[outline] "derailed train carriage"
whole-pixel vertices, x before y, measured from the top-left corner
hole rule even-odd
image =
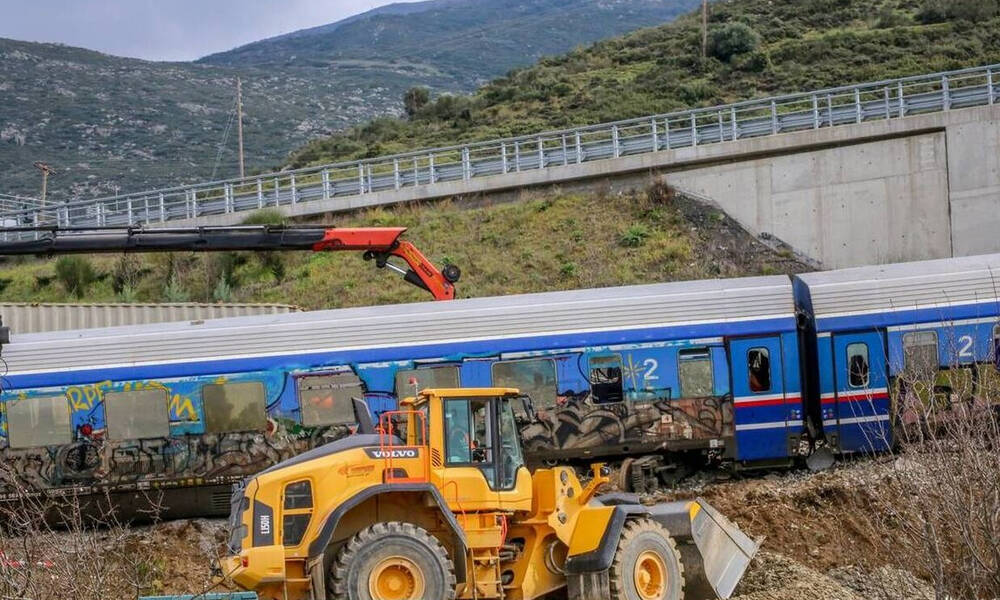
[[[714,461],[745,468],[791,465],[823,448],[836,454],[885,450],[892,446],[892,401],[912,392],[899,375],[916,366],[941,369],[941,382],[931,391],[942,402],[959,402],[997,385],[998,295],[993,273],[1000,267],[1000,254],[792,276],[686,282],[405,305],[13,336],[2,352],[8,368],[2,394],[0,491],[10,497],[18,486],[53,493],[109,493],[124,508],[158,502],[173,516],[227,514],[230,484],[290,456],[349,434],[355,426],[352,398],[363,396],[376,414],[394,408],[398,399],[426,387],[517,387],[532,398],[519,414],[526,451],[534,461],[580,461],[598,457],[627,458],[627,484],[637,487],[672,478]]]

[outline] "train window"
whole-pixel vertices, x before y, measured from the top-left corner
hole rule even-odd
[[[108,440],[127,440],[151,438],[163,438],[169,436],[169,417],[168,413],[169,395],[166,389],[148,389],[129,391],[104,393],[103,398],[105,410]]]
[[[460,388],[459,371],[458,366],[440,366],[415,369],[402,370],[396,371],[395,382],[395,391],[397,398],[403,398],[414,396],[417,391],[425,389],[444,388]]]
[[[7,400],[6,407],[8,441],[11,448],[30,448],[66,444],[72,441],[72,431],[69,402],[65,396],[29,398],[15,400]]]
[[[937,333],[933,331],[910,332],[903,336],[903,342],[905,370],[912,376],[928,376],[937,371],[939,364]]]
[[[869,352],[868,345],[864,343],[853,343],[848,345],[846,349],[848,370],[848,383],[851,388],[864,388],[868,387],[870,380],[870,373]]]
[[[543,410],[555,406],[558,393],[555,363],[550,359],[528,360],[497,362],[492,367],[493,384],[498,387],[516,388],[530,397],[535,408]]]
[[[353,406],[353,398],[364,398],[364,391],[361,380],[351,371],[339,373],[310,375],[297,378],[297,387],[301,413],[302,424],[308,426],[318,426],[348,424],[357,422]]]
[[[260,382],[243,382],[241,383],[211,384],[202,386],[203,409],[205,420],[205,432],[210,433],[263,430],[267,426],[265,386]]]
[[[748,352],[749,386],[751,391],[755,393],[761,393],[771,391],[771,370],[769,352],[767,348],[760,347],[751,349]]]
[[[714,391],[713,367],[709,348],[701,348],[678,351],[678,376],[680,387],[680,398],[699,398],[713,396]]]
[[[593,356],[589,358],[590,374],[590,382],[592,398],[595,404],[603,404],[620,402],[624,399],[621,356],[616,355],[609,356]]]

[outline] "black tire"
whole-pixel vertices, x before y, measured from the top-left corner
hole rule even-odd
[[[454,600],[456,581],[453,564],[445,549],[438,540],[423,529],[412,524],[399,522],[385,522],[372,525],[353,536],[339,551],[331,566],[328,581],[329,597],[336,600],[385,600],[372,594],[372,587],[376,582],[375,577],[389,569],[395,569],[395,581],[402,581],[407,587],[416,579],[422,580],[422,590],[414,590],[413,598]],[[410,569],[418,569],[419,577],[413,578],[405,574]],[[403,598],[407,598],[406,592],[401,592]]]
[[[684,590],[683,565],[675,542],[664,527],[649,519],[642,518],[628,521],[624,527],[616,550],[610,573],[610,600],[683,600]],[[649,567],[654,567],[660,571],[661,582],[640,578],[640,574],[649,575]],[[641,593],[639,588],[643,584],[647,585]]]

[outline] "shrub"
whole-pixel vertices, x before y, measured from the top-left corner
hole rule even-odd
[[[285,216],[280,210],[273,208],[266,208],[254,212],[242,220],[242,225],[284,225],[287,220]]]
[[[889,29],[889,28],[906,26],[911,24],[910,18],[905,14],[895,10],[887,6],[880,10],[874,27],[881,29]]]
[[[750,73],[761,73],[770,69],[772,65],[769,55],[765,51],[759,50],[755,50],[736,57],[733,61],[733,66],[738,70]]]
[[[404,108],[408,117],[412,119],[423,107],[427,105],[430,99],[430,91],[425,87],[412,87],[404,94]]]
[[[722,61],[728,61],[734,56],[755,50],[761,42],[759,34],[747,24],[738,22],[726,24],[711,31],[709,35],[709,51],[710,55]]]
[[[78,298],[83,298],[91,284],[97,279],[97,273],[89,261],[85,258],[78,256],[62,256],[55,262],[55,274],[57,278],[68,292],[73,294]]]
[[[183,285],[176,275],[171,276],[167,284],[164,289],[164,299],[168,302],[178,303],[190,301],[190,295]]]
[[[232,289],[231,287],[224,277],[220,277],[213,291],[213,299],[217,302],[230,302],[232,299]]]
[[[642,246],[650,235],[649,229],[644,225],[640,223],[631,225],[627,230],[620,235],[619,240],[619,244],[624,247],[634,248]]]

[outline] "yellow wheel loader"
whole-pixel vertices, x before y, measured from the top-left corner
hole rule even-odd
[[[233,492],[229,553],[220,566],[223,574],[265,600],[421,600],[490,599],[527,600],[559,593],[571,600],[668,600],[729,597],[759,546],[702,500],[644,506],[630,494],[597,494],[608,479],[599,464],[584,486],[571,468],[557,467],[530,472],[523,464],[516,415],[530,414],[530,401],[513,389],[430,389],[400,403],[400,411],[383,414],[375,428],[362,401],[355,401],[360,433],[302,454],[258,474]]]

